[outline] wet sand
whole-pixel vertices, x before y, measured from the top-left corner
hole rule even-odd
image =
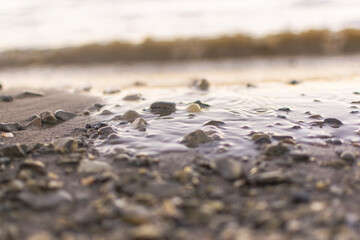
[[[104,153],[95,144],[97,140],[106,139],[111,133],[109,126],[98,129],[97,122],[110,123],[99,118],[99,112],[95,110],[88,116],[80,115],[69,120],[13,132],[15,138],[1,138],[0,145],[0,239],[194,239],[217,239],[221,240],[258,239],[357,239],[359,235],[360,219],[358,202],[360,198],[360,169],[358,164],[359,148],[356,144],[343,143],[320,146],[299,143],[290,138],[276,139],[265,134],[253,138],[256,155],[251,158],[217,159],[203,153],[195,148],[189,148],[185,151],[164,153],[153,156],[136,153],[119,145]],[[47,110],[52,112],[60,109],[81,114],[86,109],[103,100],[90,96],[54,91],[44,91],[44,97],[15,99],[11,102],[0,102],[0,122],[24,124],[26,119]],[[1,95],[17,95],[19,90],[1,91]],[[352,156],[340,156],[345,151]]]

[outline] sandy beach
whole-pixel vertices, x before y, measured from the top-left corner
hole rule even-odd
[[[30,90],[24,96],[24,91],[17,89],[0,91],[1,96],[14,96],[11,102],[0,102],[0,122],[4,124],[18,123],[24,128],[5,132],[3,127],[0,145],[0,239],[7,239],[155,239],[217,239],[221,240],[258,239],[357,239],[360,219],[358,207],[360,171],[358,162],[359,146],[355,143],[332,140],[326,144],[306,144],[295,141],[297,137],[273,135],[258,132],[249,136],[249,143],[255,148],[253,157],[218,157],[204,153],[197,147],[189,147],[179,152],[165,152],[155,155],[135,152],[125,146],[121,139],[114,134],[114,127],[129,124],[133,126],[134,119],[126,118],[126,111],[119,117],[112,116],[104,120],[103,111],[111,106],[106,100],[88,94],[67,92],[56,90]],[[41,113],[47,111],[53,113],[60,109],[76,115],[58,115],[54,119]],[[188,137],[192,143],[200,144],[203,140],[200,133],[194,138]],[[39,121],[29,125],[29,117],[39,114]],[[62,120],[58,116],[72,116],[67,120]],[[116,147],[106,150],[109,144]]]

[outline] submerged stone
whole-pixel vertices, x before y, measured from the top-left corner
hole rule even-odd
[[[71,119],[77,116],[77,114],[70,112],[61,110],[57,110],[54,114],[55,117],[61,120],[66,121]]]
[[[133,110],[129,110],[125,112],[122,116],[122,120],[128,121],[129,122],[133,122],[135,119],[140,117],[140,114]]]
[[[279,156],[289,152],[290,150],[291,149],[287,146],[283,144],[279,143],[280,144],[269,145],[265,150],[265,154],[269,156]]]
[[[105,109],[99,114],[102,115],[110,115],[114,113],[110,111],[111,110]]]
[[[168,115],[176,111],[176,104],[172,102],[157,101],[159,102],[155,102],[150,105],[150,111],[153,113],[163,115]]]
[[[210,125],[218,127],[223,125],[226,123],[222,121],[211,120],[207,122],[203,125],[205,126]]]
[[[354,155],[350,152],[345,151],[341,153],[340,158],[345,161],[351,165],[354,163],[355,159]]]
[[[208,104],[204,103],[199,100],[196,101],[192,103],[198,104],[201,108],[208,108],[211,106]]]
[[[279,108],[278,111],[283,111],[287,112],[291,111],[291,109],[287,107],[281,107],[283,108]]]
[[[114,88],[110,88],[112,87],[108,88],[102,92],[104,93],[102,94],[107,94],[107,95],[111,94],[115,94],[120,93],[120,89],[113,87]]]
[[[91,112],[98,111],[103,107],[105,106],[103,104],[95,103],[95,104],[87,109],[87,110]]]
[[[108,124],[101,122],[95,122],[97,123],[86,124],[86,128],[90,129],[89,128],[97,130],[108,125]]]
[[[203,143],[206,143],[211,141],[211,138],[202,130],[196,130],[184,136],[182,140],[180,142],[184,144],[188,147],[196,147]]]
[[[55,124],[57,121],[57,119],[52,112],[48,111],[45,111],[40,114],[41,121],[42,123],[51,124]]]
[[[109,135],[113,133],[115,133],[115,131],[112,127],[108,126],[106,126],[101,128],[98,130],[98,132],[99,134],[104,135]]]

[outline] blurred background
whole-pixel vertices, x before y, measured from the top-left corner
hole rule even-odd
[[[266,0],[250,1],[228,0],[109,0],[62,0],[50,2],[46,0],[13,0],[0,2],[0,78],[16,78],[20,67],[26,67],[27,75],[35,79],[44,78],[50,79],[63,74],[65,69],[61,69],[61,74],[48,69],[39,76],[32,69],[41,67],[68,66],[64,75],[71,73],[79,79],[103,76],[115,79],[162,78],[154,75],[163,70],[167,78],[173,73],[173,78],[186,78],[197,75],[207,75],[215,66],[203,61],[219,61],[217,74],[223,79],[228,75],[233,77],[230,81],[250,81],[261,80],[264,76],[251,73],[234,77],[234,69],[253,69],[262,66],[266,68],[270,63],[262,57],[282,57],[269,65],[282,68],[281,74],[285,72],[284,67],[298,64],[313,68],[314,61],[305,58],[326,57],[325,62],[334,64],[343,70],[342,65],[354,64],[358,58],[337,60],[333,57],[355,55],[360,52],[360,0]],[[91,65],[96,75],[90,76],[77,68]],[[118,69],[127,72],[123,77],[119,75]],[[127,65],[140,64],[134,68]],[[276,73],[270,78],[277,79]],[[78,66],[70,70],[69,66]]]

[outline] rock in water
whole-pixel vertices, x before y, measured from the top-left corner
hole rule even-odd
[[[188,147],[196,147],[203,143],[206,143],[211,141],[211,138],[202,130],[196,130],[192,132],[183,137],[183,138],[180,142],[184,144]]]
[[[61,110],[57,110],[54,114],[54,116],[58,119],[65,121],[69,120],[77,116],[78,115],[74,113]]]
[[[115,94],[120,93],[120,89],[114,87],[110,87],[103,91],[103,94],[107,94],[107,95],[111,94]]]
[[[136,129],[144,129],[147,124],[148,124],[144,118],[137,118],[133,121],[132,126]]]
[[[78,169],[78,172],[83,173],[97,173],[111,170],[111,166],[107,163],[93,160],[94,161],[87,160],[82,160]]]
[[[187,106],[186,111],[189,112],[195,113],[197,112],[201,112],[201,108],[198,104],[194,103],[191,103],[191,104]]]
[[[57,122],[57,118],[54,115],[54,114],[49,111],[45,111],[40,114],[41,122],[44,123],[51,124],[55,124]]]
[[[140,117],[140,114],[133,110],[129,110],[127,111],[123,114],[122,119],[123,120],[130,122],[133,122],[136,118]]]
[[[324,121],[324,123],[329,125],[334,128],[338,128],[342,125],[344,124],[339,120],[335,118],[326,118]]]
[[[122,99],[125,101],[137,101],[141,99],[142,99],[140,94],[131,94],[126,96]]]
[[[153,113],[163,115],[169,115],[174,112],[176,111],[176,104],[172,102],[168,102],[158,101],[159,102],[155,102],[150,105],[150,111]]]
[[[208,81],[205,79],[197,79],[193,81],[192,86],[193,86],[199,89],[204,91],[208,90],[210,85]]]
[[[228,180],[234,180],[240,177],[242,173],[242,168],[241,163],[238,162],[232,159],[220,159],[216,161],[216,171],[224,178]]]
[[[73,196],[72,198],[71,194],[64,190],[58,190],[58,191],[41,194],[37,194],[28,192],[24,192],[20,193],[18,197],[20,201],[27,205],[31,208],[37,210],[41,210],[54,208],[62,204],[67,203],[71,203],[73,200]]]

